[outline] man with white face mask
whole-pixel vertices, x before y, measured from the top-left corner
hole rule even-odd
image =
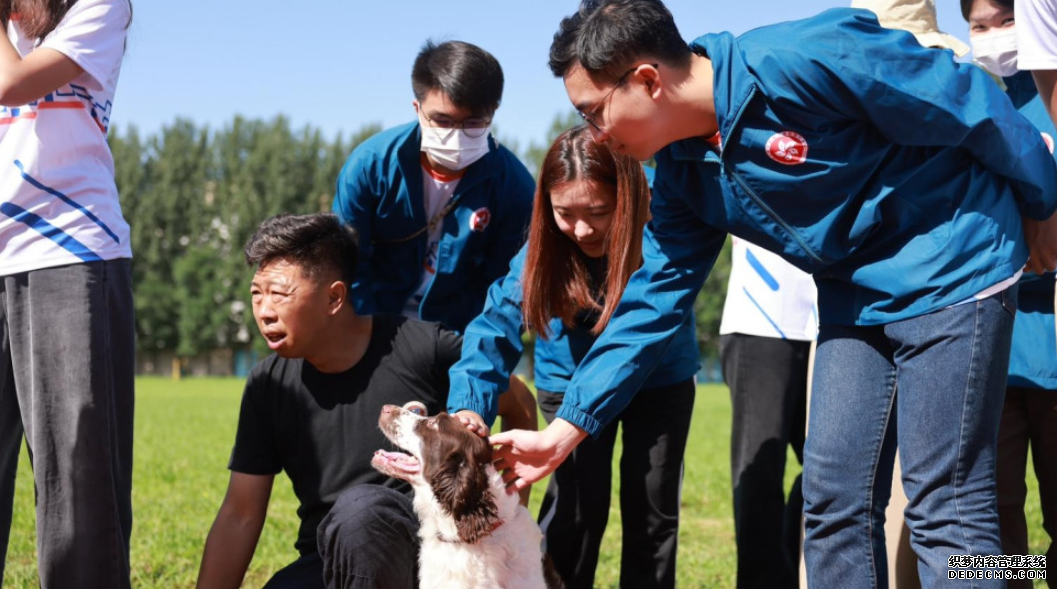
[[[1014,23],[1012,1],[1007,7],[1000,1],[982,0],[976,3],[969,0],[962,0],[962,6],[970,5],[969,11],[965,15],[970,24],[970,40],[973,50],[974,62],[996,77],[1002,78],[1013,77],[1018,73],[1017,60],[1017,32]]]
[[[1054,311],[1055,284],[1053,272],[1040,276],[1027,273],[1020,283],[1007,386],[998,438],[996,473],[999,521],[1003,552],[1008,555],[1030,554],[1025,513],[1026,494],[1025,475],[1029,446],[1038,482],[1043,526],[1051,542],[1046,552],[1049,587],[1057,587],[1054,561],[1057,557],[1057,404],[1057,341]],[[1026,24],[1016,25],[1013,0],[961,0],[962,15],[968,21],[975,62],[1004,83],[1009,97],[1018,110],[1039,129],[1052,153],[1057,132],[1037,91],[1030,71],[1018,71],[1018,30]],[[1010,589],[1031,588],[1032,581],[1014,577],[1007,582]]]
[[[498,145],[488,132],[502,96],[503,72],[494,56],[472,44],[456,41],[435,44],[430,40],[417,56],[411,73],[417,121],[381,132],[357,147],[348,159],[338,179],[333,211],[360,234],[362,260],[351,290],[357,313],[391,312],[437,322],[459,332],[481,311],[489,284],[507,272],[509,262],[521,246],[531,210],[535,183],[523,164],[507,148]]]

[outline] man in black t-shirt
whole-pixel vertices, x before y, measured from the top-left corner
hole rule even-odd
[[[251,286],[252,306],[258,327],[274,353],[254,367],[247,381],[229,467],[232,472],[227,493],[206,541],[197,588],[239,587],[252,557],[264,522],[275,474],[286,471],[299,501],[300,528],[295,546],[301,557],[271,578],[266,588],[414,588],[416,574],[418,522],[412,510],[408,484],[379,474],[369,463],[378,448],[392,448],[376,424],[383,405],[420,401],[431,414],[444,409],[448,387],[448,370],[461,354],[461,338],[439,326],[394,315],[358,316],[348,298],[357,252],[354,233],[331,214],[275,217],[264,222],[245,248],[247,262],[257,269]],[[512,395],[505,394],[508,415],[517,415],[507,427],[534,427],[536,415],[531,393],[512,378]]]

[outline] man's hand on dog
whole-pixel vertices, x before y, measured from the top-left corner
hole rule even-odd
[[[463,410],[455,413],[455,417],[469,430],[483,438],[488,436],[490,432],[490,428],[485,423],[480,415],[473,411],[467,410]]]

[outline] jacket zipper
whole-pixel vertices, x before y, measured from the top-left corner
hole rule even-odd
[[[721,149],[719,163],[730,177],[732,177],[754,202],[758,206],[791,236],[802,249],[817,263],[824,262],[807,244],[794,229],[776,214],[744,181],[739,175],[726,165],[725,158],[726,149]],[[733,130],[739,122],[748,105],[755,96],[757,89],[753,86],[748,97],[743,102],[728,129]]]

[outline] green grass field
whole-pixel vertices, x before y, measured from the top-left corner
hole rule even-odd
[[[170,589],[194,587],[202,545],[223,496],[228,481],[227,460],[234,437],[242,384],[238,379],[186,379],[178,382],[165,379],[138,379],[134,479],[133,586],[139,589]],[[734,588],[735,551],[731,509],[729,466],[730,404],[725,386],[709,385],[699,387],[687,456],[678,562],[678,586],[684,588]],[[292,545],[297,531],[296,503],[286,476],[277,478],[266,526],[243,587],[260,587],[271,574],[297,557]],[[32,477],[23,451],[17,486],[15,514],[5,576],[5,586],[19,589],[37,587]],[[618,587],[620,530],[619,505],[614,497],[596,583],[601,589]],[[1042,554],[1044,537],[1034,476],[1029,477],[1029,517],[1032,554]],[[536,486],[530,510],[537,513],[543,486]],[[795,471],[791,466],[786,479],[790,482]]]

